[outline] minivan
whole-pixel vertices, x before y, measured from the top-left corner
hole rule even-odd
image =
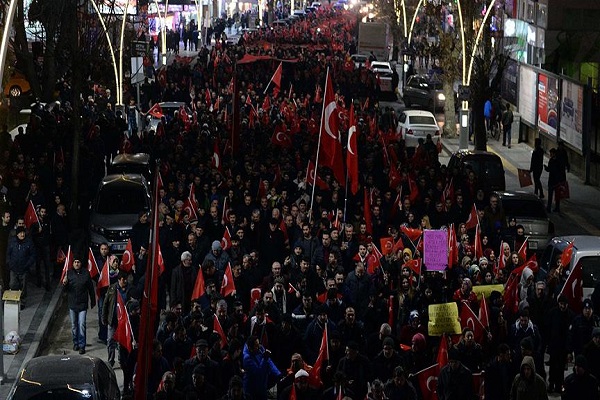
[[[133,226],[138,220],[141,211],[149,212],[151,205],[151,198],[149,186],[145,177],[139,174],[112,174],[104,177],[99,186],[90,211],[89,234],[91,248],[96,249],[103,243],[108,243],[111,253],[119,254],[124,251]]]
[[[566,247],[573,242],[573,251],[571,261],[567,269],[573,268],[577,263],[581,262],[583,275],[583,290],[584,298],[591,296],[595,286],[600,280],[600,237],[588,235],[578,235],[574,236],[569,236],[555,237],[549,241],[545,249],[539,264],[540,270],[544,275],[556,265]]]
[[[448,163],[448,169],[452,171],[457,168],[460,177],[466,178],[470,169],[475,173],[479,187],[487,193],[494,191],[504,191],[506,188],[505,177],[505,173],[502,162],[499,156],[493,153],[485,151],[462,149],[453,153]]]
[[[114,371],[102,360],[96,357],[77,355],[50,355],[33,358],[26,363],[18,374],[14,385],[8,395],[7,400],[54,399],[63,399],[120,400],[121,396],[120,391]]]

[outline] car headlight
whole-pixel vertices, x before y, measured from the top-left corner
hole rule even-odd
[[[438,100],[441,101],[445,101],[445,95],[442,93],[438,93],[437,96]]]
[[[105,228],[101,226],[93,224],[91,224],[90,227],[90,229],[96,233],[101,234],[99,235],[104,235],[105,231]]]

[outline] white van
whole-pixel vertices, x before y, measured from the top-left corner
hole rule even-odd
[[[569,270],[579,263],[581,263],[583,271],[583,288],[584,298],[590,297],[596,284],[600,281],[600,236],[579,235],[577,236],[571,236],[555,237],[549,241],[543,254],[539,265],[543,274],[547,273],[552,267],[556,265],[564,250],[570,243],[574,243],[573,248],[573,253],[570,264],[568,267]]]

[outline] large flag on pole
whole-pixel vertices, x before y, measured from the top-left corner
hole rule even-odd
[[[28,203],[26,211],[24,216],[25,224],[28,229],[34,224],[37,223],[39,224],[39,219],[35,208],[31,199]]]
[[[130,354],[133,349],[134,337],[132,328],[127,310],[121,295],[117,292],[117,328],[114,333],[114,340],[122,346],[127,349]]]
[[[319,389],[322,385],[321,376],[321,372],[324,362],[329,360],[328,337],[327,323],[323,330],[322,339],[317,359],[313,367],[309,372],[309,384]]]
[[[319,137],[320,143],[320,156],[321,164],[332,169],[335,178],[339,183],[343,185],[345,181],[345,177],[343,169],[342,149],[339,132],[339,119],[336,101],[330,74],[328,70],[326,81],[325,92]]]
[[[355,195],[358,190],[359,181],[358,160],[357,133],[357,129],[354,110],[354,103],[352,103],[350,108],[349,125],[346,159],[348,179],[350,186],[351,193]]]
[[[282,62],[280,62],[280,63],[267,85],[263,94],[266,94],[270,84],[273,83],[274,85],[273,96],[276,98],[281,88],[282,68]]]
[[[564,295],[567,299],[570,308],[576,313],[580,313],[582,309],[583,301],[583,283],[582,281],[583,275],[581,262],[578,262],[572,270],[567,279],[559,295]]]

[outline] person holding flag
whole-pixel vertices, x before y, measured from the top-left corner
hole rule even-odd
[[[279,397],[280,400],[309,400],[314,399],[318,397],[318,391],[309,385],[309,375],[307,371],[302,368],[295,373],[294,378],[294,382],[289,386],[283,389],[281,394]]]
[[[460,353],[456,348],[451,347],[448,352],[448,364],[441,369],[438,380],[437,387],[438,400],[453,400],[470,399],[474,398],[473,387],[473,381],[472,372],[460,362]]]
[[[128,283],[129,274],[125,271],[120,270],[117,276],[117,282],[111,285],[108,289],[105,296],[101,323],[108,327],[107,338],[108,361],[111,366],[114,366],[115,360],[115,352],[117,347],[117,343],[114,338],[115,331],[118,327],[117,296],[120,296],[123,304],[126,304],[130,298],[130,291],[131,289]],[[121,366],[126,358],[126,351],[120,348],[118,359]]]
[[[82,268],[82,261],[78,258],[74,258],[72,268],[68,270],[62,281],[63,289],[67,294],[73,344],[73,351],[79,351],[79,354],[85,354],[86,338],[86,319],[88,306],[92,309],[95,307],[96,301],[92,279],[87,268]]]

